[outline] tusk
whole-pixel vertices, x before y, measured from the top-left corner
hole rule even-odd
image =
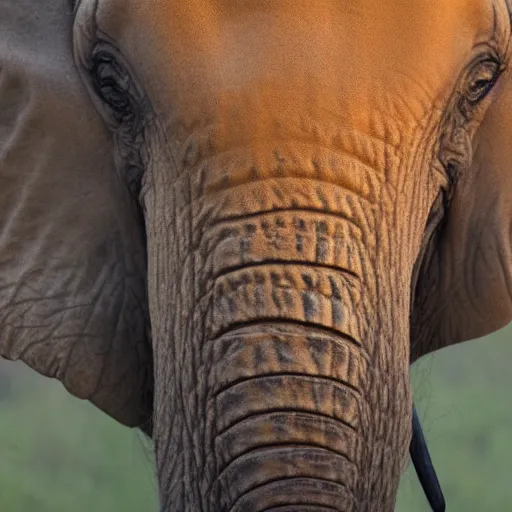
[[[414,406],[413,405],[412,437],[410,447],[410,455],[420,482],[430,505],[434,512],[445,512],[446,508],[445,500],[429,453],[418,415]]]

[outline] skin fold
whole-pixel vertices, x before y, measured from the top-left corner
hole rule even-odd
[[[393,511],[400,474],[408,461],[412,408],[408,366],[427,352],[492,332],[510,322],[512,313],[512,79],[510,72],[510,11],[506,0],[273,1],[189,0],[95,0],[67,1],[0,0],[0,355],[22,360],[39,372],[60,379],[72,394],[89,400],[122,423],[142,428],[154,438],[162,511]]]

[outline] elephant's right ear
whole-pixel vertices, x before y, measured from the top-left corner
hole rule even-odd
[[[146,294],[144,226],[138,205],[116,172],[112,139],[90,101],[73,63],[72,52],[72,16],[68,0],[0,0],[0,355],[10,359],[20,359],[42,374],[59,379],[72,394],[90,401],[124,424],[138,427],[150,420],[152,409],[152,364]]]
[[[461,175],[456,185],[454,195],[447,209],[444,221],[428,247],[419,276],[412,314],[412,355],[414,359],[429,351],[451,344],[486,335],[508,324],[512,319],[512,70],[508,69],[499,79],[494,98],[475,137],[474,144],[473,166]]]

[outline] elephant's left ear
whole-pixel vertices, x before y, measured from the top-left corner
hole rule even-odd
[[[146,425],[152,414],[152,362],[147,310],[144,227],[141,213],[127,186],[116,172],[113,140],[91,102],[73,63],[72,48],[72,17],[67,0],[0,0],[0,357],[21,360],[42,374],[59,379],[72,394],[90,401],[124,424],[134,426]]]
[[[425,353],[458,342],[484,336],[508,324],[512,319],[512,70],[508,70],[500,77],[494,97],[475,136],[472,168],[460,176],[452,199],[445,213],[445,218],[427,249],[418,278],[412,313],[412,358],[415,359]]]

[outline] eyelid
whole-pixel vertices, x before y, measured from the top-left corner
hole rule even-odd
[[[486,97],[491,91],[498,80],[504,68],[504,66],[495,54],[481,56],[470,68],[466,90],[466,95],[470,104],[476,105]],[[487,82],[480,90],[472,91],[471,88],[475,83],[480,81]],[[482,78],[478,76],[483,72],[491,76]]]

